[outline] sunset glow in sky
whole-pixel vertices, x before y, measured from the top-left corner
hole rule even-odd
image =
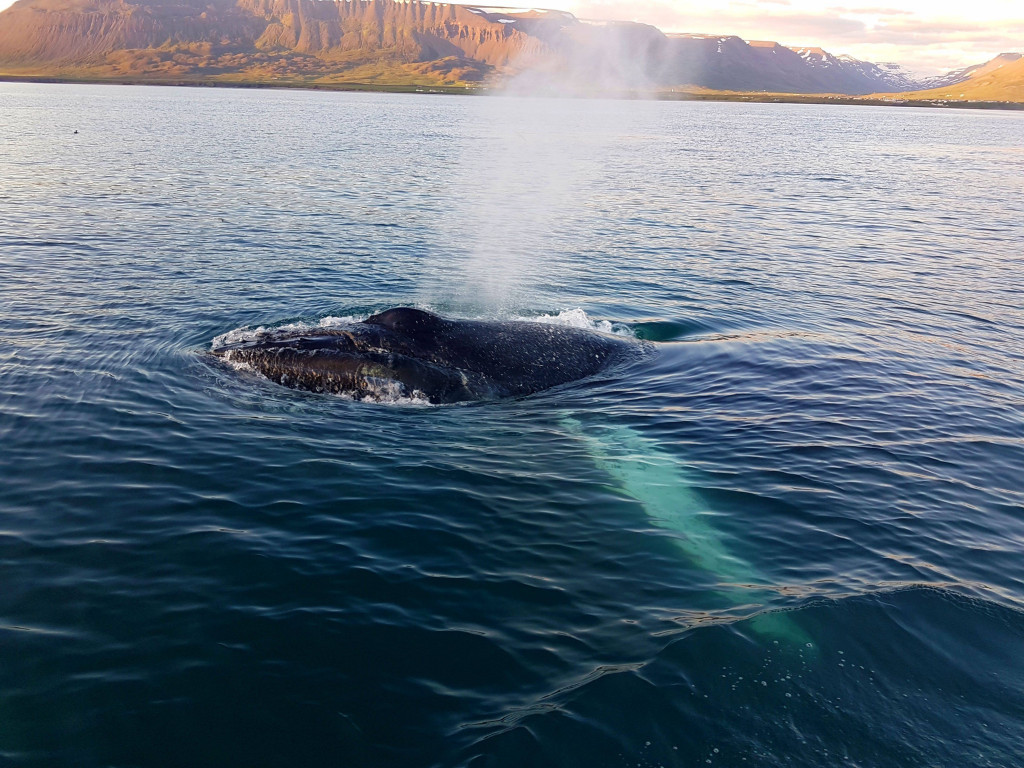
[[[652,24],[666,32],[689,32],[737,35],[748,40],[772,40],[788,46],[819,46],[834,54],[849,54],[868,61],[900,63],[915,73],[934,74],[953,68],[985,62],[1001,52],[1024,52],[1024,3],[1019,0],[974,0],[970,2],[946,0],[836,0],[832,3],[801,0],[552,0],[555,7],[572,12],[579,18],[628,20]]]
[[[957,67],[981,63],[1002,52],[1024,52],[1024,2],[1017,0],[853,0],[817,2],[806,0],[540,0],[539,6],[569,11],[583,19],[639,21],[653,25],[666,32],[684,32],[735,35],[748,40],[772,40],[789,46],[819,46],[835,54],[849,54],[868,61],[900,63],[915,73],[933,74]],[[528,2],[508,2],[509,7],[530,7]],[[481,5],[506,5],[500,0],[489,0]],[[12,4],[13,0],[0,0],[0,10]]]

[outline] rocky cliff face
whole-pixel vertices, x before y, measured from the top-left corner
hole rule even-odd
[[[406,61],[426,61],[453,56],[469,58],[492,66],[506,66],[523,53],[540,49],[538,42],[511,24],[494,23],[485,16],[458,5],[384,0],[343,0],[339,2],[326,2],[319,0],[239,0],[237,7],[266,25],[255,42],[255,48],[266,50],[285,49],[321,57],[343,59],[353,52],[372,52]]]
[[[6,63],[51,65],[80,64],[100,60],[112,51],[151,48],[176,43],[219,42],[226,38],[239,41],[255,39],[261,32],[260,21],[225,0],[181,0],[162,3],[131,4],[117,0],[21,0],[0,15],[0,60]]]
[[[21,0],[0,15],[0,73],[128,79],[158,79],[326,83],[348,81],[434,84],[478,82],[487,77],[528,73],[531,87],[571,86],[592,89],[663,89],[697,86],[718,90],[861,94],[904,90],[917,86],[897,69],[832,55],[817,48],[790,49],[773,42],[746,42],[735,36],[667,35],[648,25],[632,23],[588,23],[560,11],[514,10],[430,2],[386,0]]]
[[[456,5],[383,0],[198,0],[22,0],[0,15],[0,69],[51,74],[90,72],[114,76],[147,75],[223,75],[228,73],[285,74],[322,77],[373,64],[379,70],[414,64],[447,63],[438,66],[413,68],[408,72],[451,71],[454,59],[471,81],[496,68],[506,68],[522,56],[542,57],[547,51],[543,42],[511,24],[490,19],[487,14]]]

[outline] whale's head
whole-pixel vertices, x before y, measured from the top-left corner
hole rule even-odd
[[[436,403],[449,403],[528,394],[592,374],[604,367],[627,342],[590,331],[529,322],[514,322],[450,320],[430,312],[409,308],[394,308],[342,326],[269,331],[249,340],[212,347],[212,354],[236,366],[248,367],[276,383],[297,389],[346,395],[358,400],[392,401],[403,397]]]
[[[212,354],[232,364],[251,368],[272,381],[296,389],[347,395],[359,400],[389,401],[401,398],[421,399],[439,403],[484,399],[491,395],[491,388],[480,377],[456,368],[441,366],[424,357],[422,344],[416,339],[436,335],[445,321],[437,315],[419,310],[389,310],[361,321],[339,326],[300,330],[270,331],[250,340],[213,347]]]

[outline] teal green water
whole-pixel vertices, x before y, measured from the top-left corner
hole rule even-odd
[[[1015,766],[1024,750],[1024,280],[1024,116],[1018,113],[814,106],[463,98],[371,94],[0,84],[0,766],[741,766]],[[566,322],[648,340],[650,351],[594,377],[520,399],[455,406],[356,402],[286,389],[209,356],[214,337],[280,325],[329,323],[408,303],[454,316]]]

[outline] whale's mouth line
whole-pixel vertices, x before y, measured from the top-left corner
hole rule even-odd
[[[358,349],[356,345],[331,348],[326,342],[345,338],[345,334],[333,334],[326,337],[303,335],[285,340],[275,339],[265,342],[254,341],[240,342],[212,349],[209,353],[233,367],[255,373],[276,384],[317,394],[343,395],[348,399],[381,403],[407,401],[438,404],[495,399],[504,395],[481,374],[475,371],[437,365],[431,361],[376,347]]]

